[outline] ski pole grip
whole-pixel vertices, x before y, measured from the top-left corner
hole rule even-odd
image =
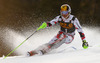
[[[37,31],[41,29],[43,29],[47,27],[47,23],[45,22],[43,22],[41,26],[37,29]]]

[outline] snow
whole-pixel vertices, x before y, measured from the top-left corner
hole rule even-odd
[[[27,41],[15,51],[21,54],[19,55],[21,56],[10,56],[5,59],[2,59],[5,57],[1,57],[0,59],[0,63],[100,63],[100,41],[99,43],[100,39],[99,40],[100,34],[98,29],[100,28],[96,28],[95,30],[91,28],[88,28],[84,27],[83,29],[85,33],[86,37],[87,40],[90,46],[88,49],[83,49],[82,47],[82,43],[78,33],[76,31],[76,35],[74,41],[70,44],[64,44],[60,47],[57,49],[56,49],[45,55],[39,55],[28,57],[25,56],[26,52],[34,49],[42,44],[46,43],[48,41],[57,33],[59,29],[55,30],[57,29],[51,29],[51,31],[49,30],[42,30],[40,33],[40,31],[37,33],[31,38]],[[11,37],[10,39],[9,37],[9,42],[12,41],[16,41],[15,42],[13,46],[14,48],[19,45],[21,42],[22,40],[23,39],[27,37],[24,35],[22,35],[18,33],[16,33],[16,31],[9,30],[10,35],[11,33]],[[13,36],[17,36],[20,38],[14,38]],[[15,43],[17,43],[18,40],[20,43],[16,44]],[[12,38],[11,40],[12,36],[14,39],[14,40]],[[27,32],[24,33],[27,34]],[[53,32],[55,33],[50,33]],[[45,40],[43,40],[44,38]],[[46,36],[46,39],[45,38]],[[38,39],[40,40],[37,40]]]

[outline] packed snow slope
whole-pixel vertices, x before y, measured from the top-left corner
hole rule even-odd
[[[84,27],[83,29],[85,33],[87,41],[88,42],[90,47],[87,49],[83,49],[82,46],[82,42],[78,33],[76,32],[75,38],[73,42],[70,44],[64,44],[60,47],[56,49],[45,55],[39,55],[28,57],[25,56],[26,52],[32,50],[36,48],[42,44],[46,43],[57,33],[59,29],[55,30],[57,29],[51,29],[53,28],[49,29],[41,30],[41,33],[40,31],[37,33],[27,41],[14,52],[18,52],[20,56],[14,56],[12,57],[10,56],[5,59],[2,59],[5,57],[1,57],[0,59],[0,63],[100,63],[100,34],[98,29],[100,28],[93,28],[95,29],[89,28]],[[14,30],[10,30],[10,28],[8,33],[12,34],[8,36],[12,37],[8,39],[10,40],[7,42],[9,42],[13,41],[14,43],[13,44],[13,48],[14,48],[20,44],[21,42],[22,41],[27,37],[25,35],[27,34],[30,34],[27,32],[23,33],[26,34],[24,35],[22,35],[18,33],[17,34]]]

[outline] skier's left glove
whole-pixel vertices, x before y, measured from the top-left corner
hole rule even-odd
[[[87,44],[89,43],[85,41],[87,40],[83,40],[82,48],[83,47],[85,49],[87,49],[89,45]]]
[[[47,27],[47,23],[45,22],[43,22],[41,26],[37,29],[37,31],[41,29],[43,29]]]

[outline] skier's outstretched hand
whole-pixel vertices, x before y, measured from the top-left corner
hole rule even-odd
[[[85,41],[87,40],[83,40],[82,48],[83,47],[85,49],[87,49],[89,45],[87,44],[89,43]]]
[[[45,22],[43,22],[41,26],[37,29],[37,31],[41,29],[43,29],[47,27],[47,23]]]

